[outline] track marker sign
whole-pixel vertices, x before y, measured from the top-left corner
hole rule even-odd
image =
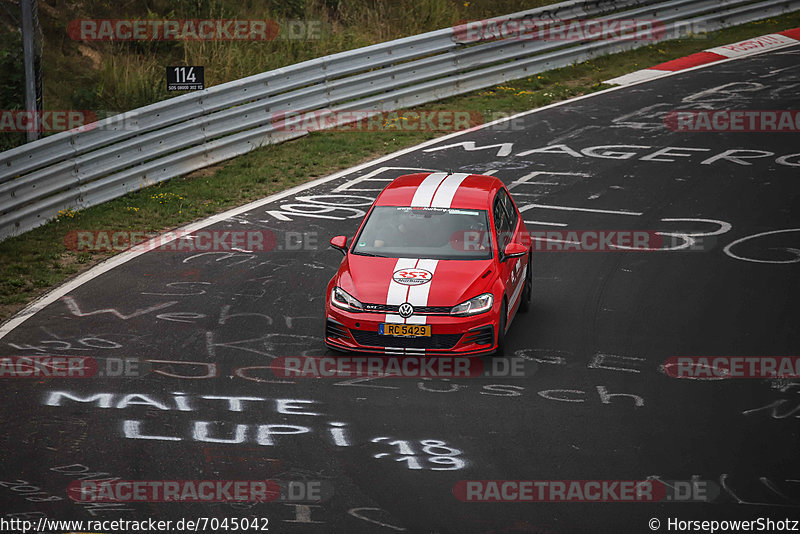
[[[204,83],[204,66],[166,66],[167,91],[187,91],[202,90],[205,88]]]

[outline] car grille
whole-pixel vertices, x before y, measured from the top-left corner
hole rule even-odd
[[[422,306],[418,307],[414,307],[414,315],[449,315],[452,307],[446,306]],[[371,312],[382,313],[399,314],[399,305],[373,304],[364,304],[365,311]]]
[[[348,338],[347,329],[343,325],[327,319],[326,324],[326,338],[335,338],[344,339]]]
[[[473,343],[481,345],[492,345],[494,341],[494,329],[490,324],[485,326],[468,332],[464,335],[464,343]]]
[[[373,331],[351,330],[351,334],[360,345],[378,347],[418,348],[423,349],[450,349],[454,347],[462,336],[462,334],[434,334],[429,337],[398,337],[381,335]]]

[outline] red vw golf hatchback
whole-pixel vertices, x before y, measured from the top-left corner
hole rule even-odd
[[[382,191],[365,217],[354,240],[348,244],[346,235],[331,238],[331,245],[346,255],[327,287],[325,343],[330,347],[342,351],[376,352],[395,355],[475,354],[492,353],[502,354],[506,332],[517,311],[526,311],[530,304],[532,288],[530,240],[520,214],[503,183],[495,177],[461,173],[450,174],[437,172],[399,176]]]

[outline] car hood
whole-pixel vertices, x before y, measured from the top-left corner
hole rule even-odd
[[[401,302],[415,300],[415,305],[440,306],[454,306],[468,299],[488,291],[496,276],[493,260],[421,260],[371,257],[348,254],[338,273],[336,284],[362,302],[374,304],[386,304],[390,290],[406,295],[403,291],[407,288],[414,296],[409,299],[401,298]],[[415,276],[404,278],[404,270],[424,270],[431,273],[430,280],[422,282],[427,275]],[[420,293],[426,294],[427,302],[419,302]]]

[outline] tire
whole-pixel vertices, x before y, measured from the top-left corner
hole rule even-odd
[[[519,311],[522,313],[526,313],[531,309],[532,289],[532,278],[531,257],[529,253],[528,263],[526,273],[525,284],[519,306]]]
[[[501,314],[498,322],[497,347],[492,356],[499,357],[503,357],[505,353],[505,333],[507,318],[507,305],[505,299],[504,299],[501,310]]]

